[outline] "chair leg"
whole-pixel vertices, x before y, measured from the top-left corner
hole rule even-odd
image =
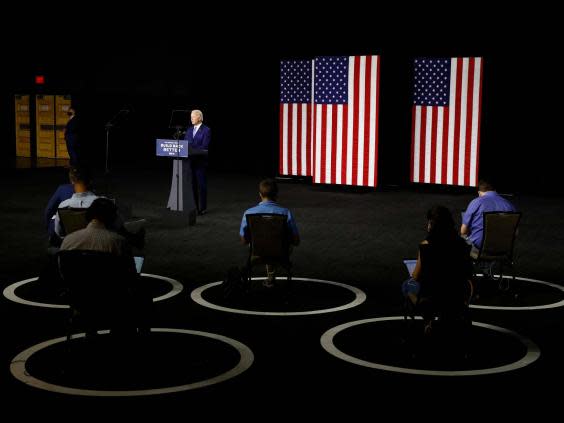
[[[281,293],[283,298],[283,301],[287,303],[294,290],[294,284],[292,279],[291,268],[287,267],[283,267],[286,272],[286,281],[283,282],[285,283],[279,284]]]
[[[251,259],[250,256],[244,269],[243,268],[244,276],[245,280],[247,281],[245,289],[245,293],[247,293],[251,290],[252,284],[252,268]]]
[[[244,292],[245,294],[249,293],[251,289],[252,277],[252,268],[249,263],[243,270],[244,274],[243,276],[246,281],[246,285],[244,288]]]
[[[511,285],[513,286],[515,290],[513,296],[514,294],[514,299],[519,299],[520,295],[520,291],[521,285],[520,283],[518,284],[515,283],[515,276],[513,273],[512,278]]]
[[[506,281],[504,277],[504,272],[503,263],[500,263],[500,268],[499,285],[499,290],[502,291],[506,292],[509,291],[510,287],[510,285],[509,281]]]
[[[75,309],[71,309],[69,318],[67,320],[67,326],[66,330],[67,338],[67,343],[68,343],[72,340],[73,330],[75,326],[75,320],[77,317],[77,313]]]
[[[516,282],[515,270],[513,266],[513,263],[509,263],[508,265],[511,269],[511,280],[507,282],[508,286],[508,291],[510,286],[512,287],[513,291],[513,295],[514,299],[518,299],[520,296],[520,292],[521,284]]]
[[[491,261],[487,266],[488,267],[484,269],[486,278],[493,280],[495,280],[495,273],[494,269],[495,265],[495,262]]]
[[[289,287],[292,287],[293,283],[291,269],[292,268],[288,268],[287,271],[287,283]]]
[[[265,265],[266,269],[266,278],[263,282],[263,286],[270,288],[275,286],[276,273],[276,269],[275,265],[271,264],[267,264]]]
[[[403,329],[403,334],[400,339],[403,351],[407,360],[414,360],[420,355],[421,339],[422,332],[419,323],[420,321],[416,320],[416,306],[409,297],[405,297],[403,305],[404,322]]]

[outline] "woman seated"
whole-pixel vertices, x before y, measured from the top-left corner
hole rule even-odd
[[[472,263],[469,254],[469,246],[457,233],[454,221],[450,212],[445,206],[435,206],[427,212],[427,237],[420,243],[417,262],[411,278],[403,283],[402,288],[403,294],[422,316],[425,323],[425,333],[430,332],[433,319],[437,316],[441,319],[451,317],[459,317],[467,309],[471,294]]]

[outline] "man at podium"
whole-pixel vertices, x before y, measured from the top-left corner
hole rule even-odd
[[[207,152],[211,139],[211,132],[210,128],[203,124],[203,113],[199,110],[192,110],[190,115],[192,126],[188,127],[184,139],[188,141],[188,145],[193,153],[190,155],[192,178],[192,187],[197,209],[199,215],[205,215],[207,208],[207,175],[208,157]]]

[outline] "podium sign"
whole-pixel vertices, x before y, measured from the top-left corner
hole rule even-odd
[[[156,155],[159,156],[178,158],[188,158],[188,142],[189,141],[185,140],[158,139],[156,141]]]
[[[195,224],[197,212],[192,187],[192,176],[190,160],[186,160],[192,155],[192,150],[189,148],[187,140],[164,139],[156,139],[156,155],[158,156],[171,158],[173,163],[171,186],[167,207],[171,210],[183,212],[187,215],[188,223],[190,226]]]

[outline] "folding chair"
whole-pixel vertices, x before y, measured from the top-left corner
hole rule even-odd
[[[58,263],[61,276],[70,304],[70,314],[68,322],[67,340],[71,339],[78,327],[85,330],[87,334],[95,335],[98,329],[124,330],[135,333],[139,327],[145,329],[147,325],[147,307],[148,301],[144,301],[144,297],[133,258],[86,250],[66,250],[58,252]]]
[[[249,255],[246,268],[248,279],[250,284],[252,273],[252,269],[257,265],[268,265],[277,268],[282,268],[286,271],[288,284],[291,285],[291,269],[292,265],[290,259],[290,235],[286,215],[262,213],[264,214],[247,214],[246,216],[250,237],[250,242]]]
[[[433,247],[429,244],[421,244],[419,247],[421,263],[421,288],[416,300],[415,304],[407,297],[404,306],[404,316],[407,321],[409,316],[412,320],[419,314],[427,322],[437,319],[444,326],[450,326],[454,327],[470,321],[469,310],[469,304],[473,295],[473,286],[471,281],[472,269],[471,259],[467,256],[469,248],[461,242],[458,248],[450,249],[443,247],[439,249]]]
[[[82,229],[86,227],[88,223],[86,216],[87,210],[86,208],[72,208],[62,208],[58,209],[59,216],[65,235],[67,235],[77,230]]]
[[[514,266],[514,250],[515,240],[521,216],[521,212],[485,212],[483,215],[483,242],[480,250],[474,247],[470,253],[476,268],[482,269],[484,274],[488,277],[499,282],[500,289],[509,290],[509,281],[506,287],[503,287],[504,275],[504,268],[510,268],[512,271],[512,279],[513,283],[515,279]],[[498,275],[496,278],[494,270],[498,266]]]

